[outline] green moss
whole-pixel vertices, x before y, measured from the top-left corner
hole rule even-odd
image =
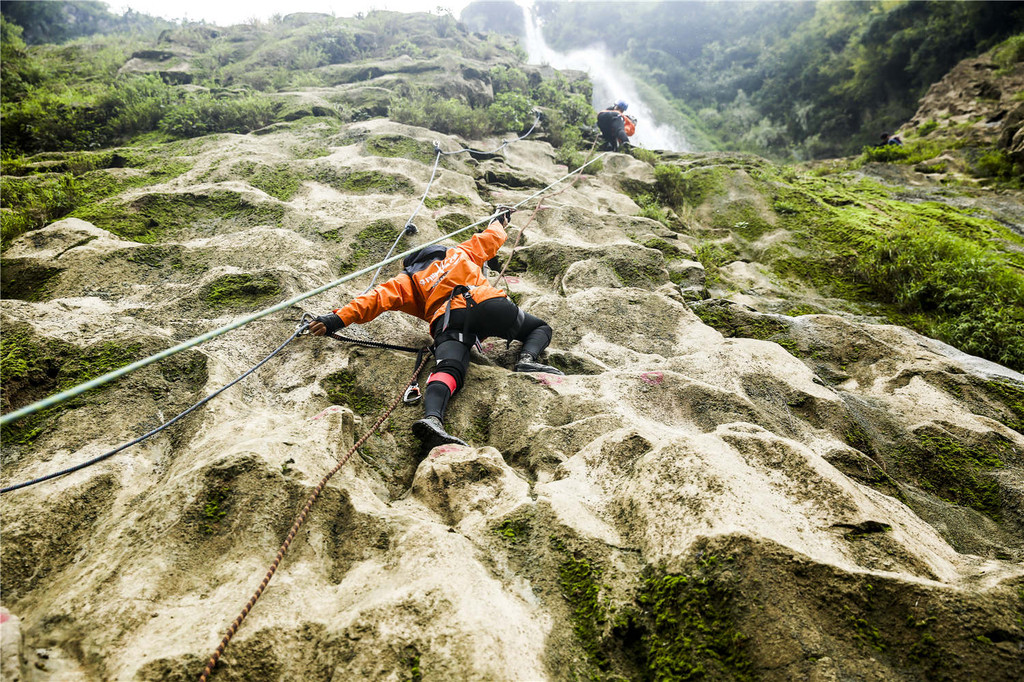
[[[44,301],[50,298],[50,290],[63,269],[58,268],[42,266],[33,261],[26,259],[5,259],[0,262],[0,284],[5,299],[18,299],[28,301]]]
[[[313,171],[311,179],[346,193],[401,193],[410,194],[414,192],[414,188],[411,182],[402,176],[376,171],[354,171],[346,173],[340,173],[332,166],[320,166]]]
[[[202,298],[209,306],[222,307],[254,306],[268,301],[281,295],[283,291],[280,284],[272,274],[232,274],[220,277],[206,286],[202,294]]]
[[[468,197],[447,192],[437,197],[427,197],[424,201],[424,205],[432,211],[447,205],[460,205],[471,206],[472,203]]]
[[[625,255],[621,257],[610,259],[609,264],[616,275],[625,286],[645,288],[655,287],[667,281],[667,276],[660,264],[646,260],[637,259]],[[567,264],[562,267],[560,274],[564,273]]]
[[[399,230],[389,219],[380,219],[371,223],[360,231],[350,243],[350,250],[348,255],[339,262],[339,272],[345,273],[357,270],[383,259],[399,235]],[[331,238],[334,233],[327,233],[323,236]]]
[[[692,571],[684,574],[673,574],[649,569],[644,576],[637,600],[641,608],[641,620],[646,626],[645,638],[647,678],[657,680],[720,679],[751,680],[751,663],[744,646],[748,638],[737,629],[734,616],[736,599],[729,581],[724,577],[723,562],[714,556],[700,559]]]
[[[230,490],[227,486],[216,486],[210,490],[204,503],[201,514],[202,522],[202,529],[205,534],[213,534],[219,527],[220,520],[228,514],[228,507],[227,503],[229,498]]]
[[[181,269],[185,266],[181,254],[181,247],[175,246],[145,246],[131,249],[126,257],[126,261],[154,269],[169,267],[173,269]]]
[[[1005,380],[996,380],[994,381],[987,381],[984,385],[987,391],[1003,404],[1012,413],[1013,417],[1003,423],[1010,428],[1024,433],[1024,386]]]
[[[297,192],[301,185],[302,177],[287,164],[262,165],[247,161],[235,165],[233,171],[243,177],[253,186],[282,201],[289,201]]]
[[[438,230],[446,234],[451,233],[471,225],[474,221],[472,217],[461,213],[449,213],[436,219]]]
[[[686,259],[687,255],[678,247],[661,238],[653,238],[643,242],[644,247],[656,249],[662,252],[666,261]]]
[[[730,229],[748,239],[755,239],[771,229],[772,225],[767,221],[753,201],[746,199],[727,202],[712,212],[712,227]]]
[[[580,642],[589,661],[600,669],[607,669],[609,660],[602,647],[602,633],[607,617],[607,612],[599,597],[601,590],[599,583],[602,571],[589,560],[575,556],[559,541],[553,540],[554,547],[564,554],[564,559],[559,566],[559,585],[563,596],[569,604],[573,630]]]
[[[380,400],[375,396],[365,391],[359,387],[355,373],[348,370],[342,370],[325,377],[320,383],[327,393],[327,397],[332,403],[349,407],[358,414],[365,415],[375,412],[380,408]]]
[[[215,191],[207,194],[182,193],[166,194],[147,194],[127,204],[121,204],[109,201],[76,210],[73,215],[128,239],[143,243],[153,243],[161,240],[168,234],[186,228],[195,228],[201,225],[213,226],[224,220],[238,221],[247,224],[269,223],[279,225],[285,210],[281,205],[253,204],[236,192],[224,191]]]
[[[36,337],[26,324],[5,325],[0,342],[0,373],[4,378],[2,386],[2,402],[4,411],[9,411],[54,393],[61,392],[133,362],[141,357],[141,343],[101,343],[82,349],[67,343]],[[65,412],[81,405],[99,393],[109,390],[112,383],[92,390],[64,403],[41,411],[4,426],[2,436],[6,444],[29,445],[40,435],[51,428],[55,419]]]
[[[998,452],[980,446],[968,446],[947,436],[922,433],[914,445],[901,447],[896,451],[900,466],[912,480],[922,488],[949,502],[974,509],[999,522],[1002,518],[1002,495],[997,481],[986,472],[1004,466]]]
[[[528,520],[523,518],[517,518],[513,519],[507,519],[503,521],[497,526],[492,529],[493,533],[511,543],[516,544],[524,543],[528,540],[530,532],[530,524]]]
[[[405,658],[405,665],[407,669],[407,673],[403,678],[403,682],[421,682],[423,678],[423,674],[421,668],[421,656],[416,654]]]
[[[634,147],[630,149],[630,154],[635,158],[652,166],[656,166],[660,156],[656,152],[638,147]]]
[[[411,159],[423,163],[432,164],[436,156],[433,145],[426,142],[405,136],[397,135],[381,135],[368,138],[364,143],[364,148],[369,154],[385,157],[398,157]]]

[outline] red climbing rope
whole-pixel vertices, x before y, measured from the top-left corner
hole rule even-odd
[[[384,422],[402,401],[402,397],[406,390],[414,383],[430,356],[426,352],[406,386],[399,392],[399,396],[372,426],[322,479],[309,496],[303,508],[296,518],[290,530],[260,585],[227,630],[219,645],[211,656],[199,679],[202,682],[206,682],[228,644],[269,583],[289,548],[294,538],[323,489],[331,477],[344,466],[351,456]]]

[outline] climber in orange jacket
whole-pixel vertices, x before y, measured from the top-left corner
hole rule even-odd
[[[467,444],[446,432],[443,423],[449,400],[463,385],[469,365],[470,348],[479,340],[492,336],[521,341],[523,346],[514,371],[562,374],[559,370],[538,362],[538,358],[551,341],[552,329],[544,321],[521,310],[499,289],[490,284],[482,271],[482,266],[495,256],[507,237],[505,230],[512,214],[511,208],[501,213],[486,229],[455,247],[447,247],[437,244],[426,247],[404,258],[402,272],[330,313],[316,318],[309,326],[309,332],[317,336],[336,331],[348,325],[369,322],[385,311],[397,310],[428,321],[434,341],[435,366],[424,391],[424,417],[413,424],[413,432],[429,449],[446,443]]]

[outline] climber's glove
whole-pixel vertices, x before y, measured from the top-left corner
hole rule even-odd
[[[318,316],[310,323],[309,332],[315,336],[319,336],[328,333],[333,333],[342,329],[345,325],[339,316],[333,312],[325,315]]]
[[[491,271],[496,272],[500,271],[500,264],[497,256],[495,256],[487,261],[486,260],[486,265]]]
[[[511,220],[511,216],[516,210],[515,208],[506,206],[499,206],[495,208],[497,214],[495,219],[501,224],[503,228],[507,227]]]

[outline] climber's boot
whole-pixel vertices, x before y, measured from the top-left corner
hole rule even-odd
[[[413,423],[412,430],[415,436],[421,441],[428,451],[438,446],[448,444],[453,444],[467,446],[467,443],[460,439],[447,433],[441,421],[435,416],[428,416]]]
[[[522,353],[514,369],[517,372],[541,372],[559,375],[563,375],[563,372],[551,366],[539,363],[533,355],[529,353]]]

